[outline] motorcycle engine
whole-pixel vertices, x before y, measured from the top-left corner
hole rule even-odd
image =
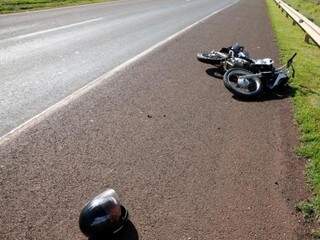
[[[273,63],[274,63],[272,59],[268,58],[263,58],[265,59],[260,59],[254,60],[254,63],[251,67],[253,72],[268,72],[273,70]]]
[[[232,61],[231,61],[233,65],[233,67],[241,67],[241,68],[245,66],[245,64],[249,63],[248,62],[247,60],[240,58],[235,57],[237,58],[232,59]]]
[[[270,58],[266,58],[262,59],[259,59],[255,60],[255,64],[258,65],[273,65],[273,60]]]

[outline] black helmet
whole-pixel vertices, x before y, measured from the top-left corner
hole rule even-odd
[[[82,232],[84,234],[91,239],[107,239],[120,231],[128,220],[128,213],[126,209],[120,204],[119,198],[116,192],[112,189],[108,189],[96,197],[85,205],[81,212],[79,219],[79,225]]]

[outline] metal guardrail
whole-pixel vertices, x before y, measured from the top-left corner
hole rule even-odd
[[[278,7],[282,9],[282,11],[286,12],[286,16],[288,17],[290,16],[291,17],[293,21],[293,25],[294,25],[298,24],[302,30],[306,33],[305,40],[307,42],[309,42],[310,38],[320,47],[320,27],[318,26],[310,20],[284,2],[285,1],[279,0],[274,0]]]

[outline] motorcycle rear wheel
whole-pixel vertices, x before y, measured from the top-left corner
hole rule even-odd
[[[242,81],[239,77],[253,74],[253,73],[247,70],[239,68],[235,68],[228,70],[224,75],[224,79],[223,77],[225,87],[236,96],[240,97],[241,98],[255,98],[259,96],[262,92],[263,90],[263,86],[261,81],[259,77],[254,77],[246,78],[244,77]]]

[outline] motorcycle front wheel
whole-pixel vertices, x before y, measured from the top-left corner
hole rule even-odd
[[[218,65],[222,65],[223,61],[227,58],[221,55],[217,52],[210,52],[208,53],[199,53],[197,54],[197,58],[200,62],[210,64],[217,66]]]
[[[234,68],[229,70],[224,74],[224,79],[223,77],[225,87],[236,96],[243,98],[253,98],[257,97],[262,93],[263,87],[260,78],[256,77],[257,76],[246,77],[246,75],[252,75],[253,73],[247,70],[238,68]]]

